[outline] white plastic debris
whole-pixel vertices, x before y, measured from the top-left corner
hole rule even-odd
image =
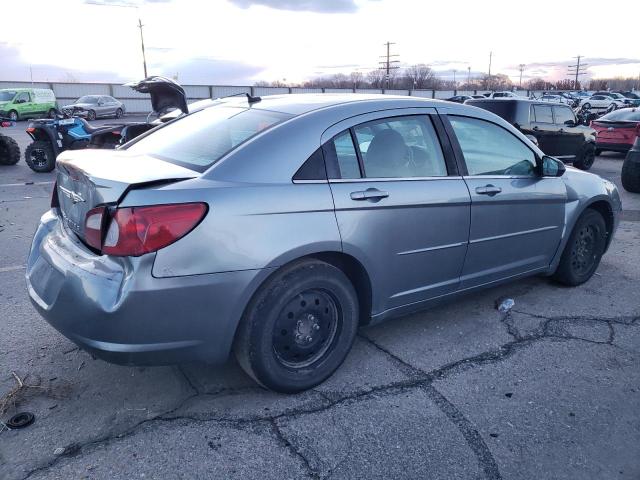
[[[499,299],[496,303],[496,307],[499,312],[503,313],[507,313],[514,307],[515,303],[514,299],[510,298],[502,298],[504,299]]]

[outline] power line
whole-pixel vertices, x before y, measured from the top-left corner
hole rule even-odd
[[[379,62],[384,67],[382,67],[385,71],[386,84],[386,88],[389,88],[390,76],[391,70],[399,69],[399,66],[394,64],[399,63],[399,60],[392,60],[392,57],[399,57],[399,54],[390,54],[390,46],[396,44],[393,42],[389,42],[389,41],[382,45],[386,45],[386,55],[381,57],[387,60]]]
[[[581,64],[582,56],[578,55],[577,57],[572,57],[577,59],[576,65],[568,65],[568,75],[575,76],[574,84],[574,88],[579,89],[578,84],[579,76],[587,74],[586,70],[588,65],[589,64]]]

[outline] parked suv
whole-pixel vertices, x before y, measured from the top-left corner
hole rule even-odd
[[[0,89],[0,117],[6,117],[13,121],[29,118],[35,118],[45,116],[54,118],[56,111],[56,99],[53,91],[49,89],[25,88],[16,88],[12,89]]]
[[[573,111],[569,106],[562,104],[551,104],[547,102],[527,100],[503,99],[498,100],[487,99],[483,100],[470,100],[464,103],[493,112],[512,124],[526,135],[533,138],[541,150],[546,154],[573,164],[577,168],[588,170],[593,164],[595,157],[595,132],[592,128],[579,124]]]

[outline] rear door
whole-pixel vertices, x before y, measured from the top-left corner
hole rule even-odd
[[[562,139],[561,141],[559,130],[554,123],[552,105],[548,104],[533,104],[531,107],[530,116],[533,133],[538,140],[538,146],[545,154],[553,156],[561,155],[562,149]]]
[[[464,178],[471,195],[471,219],[469,245],[461,278],[461,289],[482,285],[524,273],[544,269],[549,265],[558,247],[564,223],[564,206],[567,198],[565,184],[561,178],[542,177],[539,173],[538,164],[539,160],[531,149],[513,133],[499,125],[489,121],[473,117],[448,115],[445,119],[449,124],[454,149],[463,160]]]
[[[584,135],[581,128],[578,127],[576,118],[571,108],[567,106],[555,106],[554,104],[553,109],[554,123],[558,129],[558,153],[553,156],[560,159],[573,161],[577,155],[584,142]]]
[[[387,111],[351,118],[328,129],[323,136],[324,149],[338,224],[345,252],[361,260],[370,274],[373,287],[373,310],[375,314],[449,293],[457,289],[466,251],[469,230],[470,199],[466,185],[457,173],[451,150],[435,110],[419,108]]]

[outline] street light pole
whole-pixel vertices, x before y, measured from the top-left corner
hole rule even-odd
[[[140,18],[139,19],[138,27],[140,30],[141,45],[143,60],[144,78],[147,78],[148,74],[147,73],[147,68],[145,50],[144,40],[143,33],[143,25]]]

